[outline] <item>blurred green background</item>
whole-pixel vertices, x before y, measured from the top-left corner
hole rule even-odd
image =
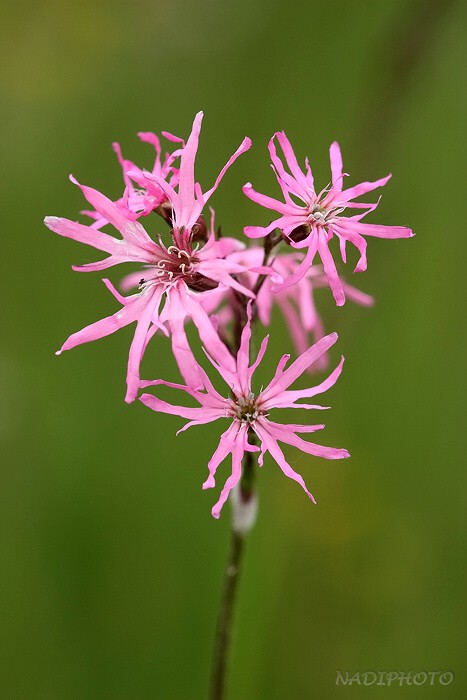
[[[75,218],[84,201],[67,179],[68,173],[116,198],[121,194],[121,173],[110,144],[118,139],[127,157],[151,166],[151,150],[136,139],[136,131],[165,129],[187,137],[196,110],[206,111],[196,175],[207,186],[246,133],[255,147],[235,164],[212,202],[225,232],[240,236],[243,224],[266,222],[268,216],[241,195],[240,185],[250,179],[261,192],[276,192],[265,146],[273,131],[285,128],[301,160],[308,153],[319,184],[328,183],[328,143],[338,138],[351,184],[394,172],[373,222],[412,226],[418,236],[410,241],[369,240],[369,270],[352,281],[378,299],[370,311],[350,304],[337,310],[326,292],[318,298],[329,330],[337,330],[347,362],[343,376],[328,398],[334,409],[326,415],[325,444],[348,447],[353,459],[331,463],[286,451],[319,501],[315,508],[269,459],[259,476],[260,516],[248,542],[241,583],[229,687],[231,700],[383,697],[466,697],[465,668],[465,424],[462,420],[465,366],[464,248],[462,127],[465,123],[465,18],[461,3],[378,0],[282,3],[277,0],[134,2],[86,0],[77,3],[42,0],[2,4],[1,21],[2,272],[7,298],[3,306],[0,360],[1,528],[1,698],[22,700],[83,698],[195,700],[206,697],[212,641],[229,531],[228,508],[218,523],[209,516],[216,494],[200,490],[220,426],[199,427],[174,438],[182,420],[123,403],[125,366],[132,328],[56,358],[53,353],[70,333],[116,309],[98,274],[73,274],[69,265],[98,259],[94,252],[50,233],[41,222],[47,213]],[[453,671],[456,679],[449,687],[336,688],[336,670]],[[144,363],[144,377],[176,377],[167,342],[156,340]],[[290,345],[277,318],[269,358],[270,367]]]

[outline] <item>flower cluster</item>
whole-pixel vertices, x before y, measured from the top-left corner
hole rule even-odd
[[[355,271],[366,270],[366,235],[391,238],[412,236],[410,228],[364,224],[361,219],[378,205],[352,201],[387,182],[390,176],[343,190],[342,158],[337,142],[330,147],[332,182],[317,194],[308,160],[303,171],[284,132],[273,135],[268,152],[285,202],[257,193],[248,182],[243,189],[246,197],[281,215],[265,227],[246,226],[246,240],[225,236],[216,228],[213,209],[206,213],[206,205],[234,161],[252,146],[246,137],[221,170],[211,189],[204,190],[194,176],[203,113],[197,113],[187,142],[165,131],[161,134],[171,145],[163,157],[160,138],[152,133],[140,133],[139,138],[156,150],[152,170],[143,169],[123,157],[119,144],[113,144],[123,172],[124,191],[116,201],[71,177],[91,207],[82,212],[92,223],[82,223],[59,217],[45,217],[46,226],[60,235],[91,246],[108,255],[101,260],[72,268],[78,272],[99,271],[128,262],[134,267],[119,280],[120,291],[107,279],[102,280],[119,305],[115,313],[72,334],[57,353],[108,335],[129,324],[137,324],[128,355],[126,402],[134,401],[142,389],[164,385],[182,391],[197,402],[197,407],[172,405],[153,394],[143,393],[139,399],[154,411],[178,415],[190,421],[182,428],[223,419],[229,422],[208,465],[209,475],[202,488],[214,487],[217,467],[230,454],[233,468],[211,513],[217,518],[232,489],[242,483],[244,457],[257,452],[260,467],[267,451],[287,476],[298,482],[313,501],[302,477],[291,468],[278,442],[296,447],[303,452],[332,460],[349,456],[346,450],[317,445],[298,436],[322,429],[323,425],[283,424],[269,417],[274,408],[298,408],[320,410],[324,407],[298,401],[323,393],[337,381],[344,358],[329,376],[312,388],[292,389],[292,384],[306,371],[319,372],[328,366],[328,351],[337,339],[337,333],[326,334],[312,294],[316,288],[330,288],[339,307],[347,297],[364,306],[371,306],[373,299],[340,278],[328,244],[334,236],[339,239],[341,256],[345,264],[347,240],[356,246],[361,255]],[[283,355],[267,388],[254,387],[254,374],[266,351],[269,337],[264,338],[254,362],[249,354],[252,327],[256,320],[269,327],[273,305],[280,308],[299,357],[288,366],[290,355]],[[184,384],[141,379],[140,367],[148,343],[157,332],[168,338]],[[186,323],[193,322],[207,358],[227,386],[223,394],[216,389],[187,339]],[[144,226],[145,217],[156,215],[167,230],[153,239]],[[263,238],[263,246],[245,244],[248,238]],[[276,153],[276,140],[282,149],[287,167]],[[344,215],[346,208],[364,210],[354,216]],[[314,264],[317,253],[322,264]]]

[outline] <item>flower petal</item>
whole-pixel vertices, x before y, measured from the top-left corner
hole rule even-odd
[[[341,193],[337,195],[336,200],[343,203],[353,199],[377,188],[385,185],[391,177],[393,175],[389,174],[387,176],[372,182],[367,181],[342,191]]]
[[[290,466],[286,460],[282,451],[277,442],[277,440],[273,434],[271,434],[269,422],[264,421],[260,422],[256,421],[255,431],[261,441],[262,455],[264,455],[265,451],[268,451],[286,476],[294,480],[300,485],[311,500],[316,503],[314,498],[307,488],[302,476],[295,472]]]
[[[247,427],[242,425],[235,436],[231,449],[232,457],[232,471],[223,488],[222,489],[219,499],[212,509],[212,514],[214,518],[219,518],[221,510],[228,497],[230,492],[239,482],[242,474],[242,459],[246,449],[245,442],[247,442]]]
[[[60,235],[91,246],[99,250],[112,254],[121,255],[123,242],[91,226],[84,225],[65,218],[50,216],[44,218],[44,222],[49,229]]]
[[[349,453],[346,449],[340,448],[333,448],[319,445],[304,440],[293,433],[284,425],[268,421],[267,429],[272,434],[275,439],[295,447],[311,455],[328,459],[339,459],[351,457]]]
[[[415,235],[410,228],[396,226],[374,225],[352,221],[351,226],[352,230],[359,234],[382,238],[392,239],[401,238],[409,238]],[[344,223],[346,219],[342,219],[340,223]]]
[[[256,191],[252,186],[250,182],[247,182],[242,188],[243,193],[251,200],[264,207],[278,212],[284,214],[291,214],[289,215],[297,214],[297,210],[301,213],[303,212],[303,208],[293,204],[287,204]]]
[[[322,261],[325,272],[337,306],[342,306],[345,302],[345,295],[341,281],[338,275],[336,267],[328,246],[328,242],[324,233],[320,233],[318,239],[318,251]]]
[[[221,170],[212,188],[203,194],[203,201],[205,204],[217,188],[220,183],[226,172],[240,155],[244,153],[250,149],[252,144],[251,139],[247,137],[245,137],[240,145]]]
[[[339,144],[336,141],[331,144],[330,149],[330,160],[332,177],[332,181],[333,187],[339,191],[342,191],[343,171],[343,165],[341,152]]]
[[[268,401],[274,397],[276,397],[290,386],[303,372],[326,352],[338,340],[338,335],[334,332],[322,338],[292,363],[289,368],[278,374],[260,395],[262,403]]]
[[[81,184],[71,175],[70,180],[80,188],[88,202],[92,205],[97,212],[118,230],[126,241],[139,247],[143,246],[151,251],[156,245],[148,235],[143,227],[136,221],[128,219],[120,208],[103,194],[92,188]]]
[[[338,365],[328,377],[316,386],[301,390],[286,390],[281,394],[266,400],[263,404],[263,408],[267,410],[274,407],[281,408],[306,408],[305,404],[295,404],[296,401],[303,398],[309,398],[324,393],[335,384],[341,373],[344,361],[344,357],[342,357]]]

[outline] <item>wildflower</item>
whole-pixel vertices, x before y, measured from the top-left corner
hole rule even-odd
[[[240,347],[233,368],[218,363],[206,352],[209,359],[231,391],[231,396],[224,398],[214,387],[205,372],[199,368],[204,384],[203,390],[195,390],[191,387],[160,380],[140,382],[142,387],[165,385],[183,391],[199,403],[199,407],[192,408],[170,404],[151,394],[144,393],[139,399],[152,410],[181,416],[189,421],[180,432],[194,425],[205,424],[221,419],[229,420],[229,426],[221,436],[219,444],[208,464],[209,476],[203,485],[204,489],[214,487],[216,470],[220,464],[228,455],[232,454],[232,471],[221,492],[219,500],[212,509],[212,515],[217,518],[232,489],[239,483],[242,473],[242,458],[246,452],[260,452],[258,465],[262,466],[265,452],[269,452],[285,475],[299,483],[311,500],[315,502],[301,475],[295,472],[286,460],[278,442],[292,445],[304,452],[329,459],[347,458],[350,454],[344,449],[325,447],[304,440],[296,433],[310,433],[323,429],[324,425],[309,425],[283,424],[272,421],[269,417],[271,409],[280,408],[325,409],[318,405],[297,403],[300,399],[309,398],[324,392],[334,384],[341,373],[343,358],[333,372],[317,386],[301,390],[289,390],[292,383],[312,364],[318,360],[337,340],[337,334],[333,333],[323,338],[301,355],[286,369],[290,355],[284,355],[280,360],[272,381],[257,394],[252,389],[253,376],[265,353],[268,342],[268,336],[262,341],[258,355],[250,367],[249,360],[251,329],[251,303],[248,308],[248,320],[242,332]]]
[[[306,249],[306,253],[299,267],[277,289],[286,289],[305,276],[318,252],[337,305],[342,306],[345,301],[345,292],[329,248],[329,243],[334,235],[339,239],[342,261],[346,263],[346,242],[350,242],[358,249],[360,256],[354,272],[364,271],[367,267],[366,250],[367,243],[363,236],[371,236],[383,238],[406,238],[414,235],[409,228],[362,223],[362,218],[377,207],[378,202],[371,204],[351,201],[356,198],[386,184],[391,175],[372,182],[364,182],[343,191],[342,159],[339,145],[335,141],[330,148],[332,182],[317,194],[315,190],[313,176],[307,159],[305,163],[306,172],[301,171],[291,145],[284,132],[278,132],[268,143],[273,168],[284,197],[284,202],[256,192],[249,182],[242,188],[245,195],[262,206],[280,213],[279,217],[266,227],[252,226],[245,227],[245,234],[253,238],[266,236],[276,228],[280,229],[290,245],[298,249]],[[286,171],[283,163],[276,153],[275,137],[281,147],[290,172]],[[355,215],[343,215],[347,208],[365,210]]]
[[[221,171],[213,187],[204,194],[194,179],[194,165],[198,144],[202,115],[201,111],[195,118],[191,134],[181,155],[178,193],[158,175],[154,184],[164,183],[167,187],[166,194],[173,209],[172,244],[166,247],[160,238],[158,244],[151,239],[140,222],[129,216],[123,208],[92,188],[78,184],[87,200],[102,219],[108,222],[120,232],[122,239],[116,238],[96,228],[58,217],[46,217],[45,222],[50,229],[61,235],[92,246],[110,255],[100,261],[72,268],[78,271],[97,271],[125,262],[141,263],[139,292],[126,297],[122,296],[107,279],[103,281],[122,307],[113,315],[96,322],[69,337],[58,353],[84,343],[106,336],[131,323],[136,322],[136,330],[129,352],[126,401],[131,403],[136,397],[139,380],[139,368],[147,343],[158,329],[172,336],[172,347],[185,380],[191,385],[199,387],[201,380],[186,339],[184,321],[188,317],[194,321],[203,343],[215,359],[233,367],[234,360],[224,344],[220,340],[202,304],[203,295],[219,285],[236,289],[251,298],[253,293],[238,283],[232,275],[244,271],[243,267],[229,259],[229,252],[238,248],[238,243],[228,239],[216,241],[211,217],[211,227],[206,244],[200,248],[193,240],[200,214],[204,205],[215,190],[226,171],[239,155],[250,148],[251,141],[246,138]]]

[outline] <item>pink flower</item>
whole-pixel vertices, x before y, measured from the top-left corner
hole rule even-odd
[[[317,194],[315,190],[313,177],[308,161],[305,162],[306,173],[300,169],[291,145],[284,132],[278,132],[268,144],[274,171],[286,202],[280,201],[256,192],[248,182],[242,190],[247,197],[265,207],[280,213],[280,217],[271,222],[267,227],[251,226],[245,227],[245,234],[253,238],[266,236],[276,228],[280,229],[293,247],[307,249],[304,259],[293,275],[287,278],[279,288],[284,289],[293,285],[304,276],[318,253],[320,257],[337,305],[342,306],[345,301],[345,292],[329,248],[329,243],[334,234],[339,240],[342,260],[346,263],[346,242],[348,241],[357,247],[360,255],[355,271],[364,271],[367,267],[365,235],[383,238],[406,238],[414,235],[409,228],[397,226],[385,226],[362,223],[360,219],[377,207],[378,202],[371,204],[352,202],[351,200],[386,184],[391,175],[374,182],[365,182],[343,191],[342,157],[338,143],[334,142],[330,148],[332,183]],[[282,161],[277,155],[274,141],[275,137],[281,147],[290,172],[286,171]],[[367,211],[351,216],[342,215],[346,208],[363,209]]]
[[[257,358],[250,367],[249,361],[251,330],[251,305],[249,304],[248,321],[242,332],[241,343],[234,366],[219,364],[206,353],[211,362],[226,383],[231,395],[227,398],[218,393],[205,373],[199,367],[204,385],[204,390],[195,390],[190,387],[159,380],[141,382],[142,387],[165,385],[185,392],[199,403],[199,407],[174,406],[150,394],[143,394],[139,399],[152,410],[181,416],[189,421],[180,432],[194,425],[209,423],[222,418],[230,421],[227,430],[222,433],[219,444],[208,464],[209,476],[203,485],[204,489],[214,487],[216,470],[220,464],[228,455],[232,454],[232,471],[223,488],[219,499],[211,511],[217,519],[230,492],[240,481],[242,470],[242,459],[246,451],[255,452],[260,451],[259,463],[262,467],[264,454],[268,451],[286,476],[298,482],[312,501],[315,502],[302,477],[294,471],[286,460],[278,442],[292,445],[304,452],[329,459],[347,458],[350,454],[344,449],[325,447],[303,440],[296,433],[311,433],[324,428],[324,425],[280,424],[269,419],[270,411],[276,408],[298,408],[324,410],[323,406],[297,403],[300,399],[313,397],[324,392],[334,384],[341,373],[343,358],[329,377],[315,387],[301,390],[289,390],[290,386],[309,366],[318,360],[337,340],[337,334],[333,333],[323,338],[305,352],[286,369],[290,355],[282,356],[272,381],[256,395],[252,389],[252,378],[266,351],[268,338],[263,339]],[[260,447],[249,441],[249,437],[259,442]]]
[[[206,245],[199,249],[193,242],[191,233],[204,205],[215,190],[227,169],[252,143],[246,138],[220,173],[213,187],[204,194],[194,179],[194,165],[198,144],[202,113],[196,116],[191,134],[181,156],[179,189],[177,193],[159,177],[156,183],[164,182],[167,187],[176,227],[172,232],[173,244],[166,247],[160,239],[158,244],[152,240],[139,222],[129,217],[120,206],[90,187],[79,185],[85,197],[101,218],[108,222],[120,232],[122,238],[116,238],[96,228],[58,217],[46,217],[45,222],[50,229],[61,235],[92,246],[110,255],[100,261],[72,268],[78,271],[102,270],[121,263],[130,262],[141,264],[139,292],[127,297],[121,296],[107,279],[103,281],[122,307],[115,314],[94,323],[69,337],[59,352],[108,335],[131,323],[136,322],[136,330],[129,352],[126,401],[131,403],[136,397],[139,381],[139,368],[147,343],[158,329],[172,335],[172,348],[185,380],[191,386],[202,386],[202,381],[188,345],[183,324],[187,317],[193,320],[204,344],[215,359],[233,368],[234,360],[218,336],[203,306],[203,295],[219,285],[236,289],[251,298],[254,294],[236,281],[233,275],[244,271],[244,267],[229,259],[229,254],[240,245],[231,239],[216,241],[211,220],[211,229]]]
[[[150,181],[145,183],[146,187],[142,188],[135,188],[133,180],[139,184],[144,178],[145,171],[139,168],[131,161],[123,158],[119,143],[112,143],[122,169],[125,186],[125,194],[115,203],[127,214],[128,218],[136,218],[140,216],[146,216],[163,205],[167,202],[167,196],[159,186]],[[180,147],[170,154],[166,153],[164,160],[161,160],[161,147],[159,138],[153,132],[139,132],[138,135],[141,141],[151,144],[154,148],[156,153],[151,175],[167,180],[172,187],[176,187],[178,183],[179,170],[173,166],[174,161],[181,155],[184,145],[183,140],[167,132],[161,132],[169,141],[180,144]],[[93,209],[80,212],[96,220],[92,227],[101,228],[109,222]]]
[[[279,308],[292,339],[297,355],[305,352],[311,342],[315,342],[325,335],[324,325],[315,303],[314,294],[315,289],[329,287],[329,282],[321,265],[312,265],[295,285],[281,289],[281,282],[294,274],[300,263],[300,253],[293,252],[288,254],[277,254],[269,264],[273,274],[266,277],[256,297],[255,304],[260,322],[266,327],[270,326],[272,309],[275,305]],[[253,247],[233,253],[231,259],[245,266],[250,271],[238,275],[238,281],[254,290],[259,274],[252,271],[262,264],[264,249],[254,245]],[[226,297],[221,290],[215,290],[207,301],[206,310],[216,314],[220,333],[225,335],[225,329],[233,320],[236,301],[233,294],[228,292],[228,304],[218,309]],[[373,297],[359,290],[342,280],[342,284],[347,297],[361,306],[371,306],[375,303]],[[311,374],[324,369],[328,366],[328,358],[326,353],[307,370]]]

